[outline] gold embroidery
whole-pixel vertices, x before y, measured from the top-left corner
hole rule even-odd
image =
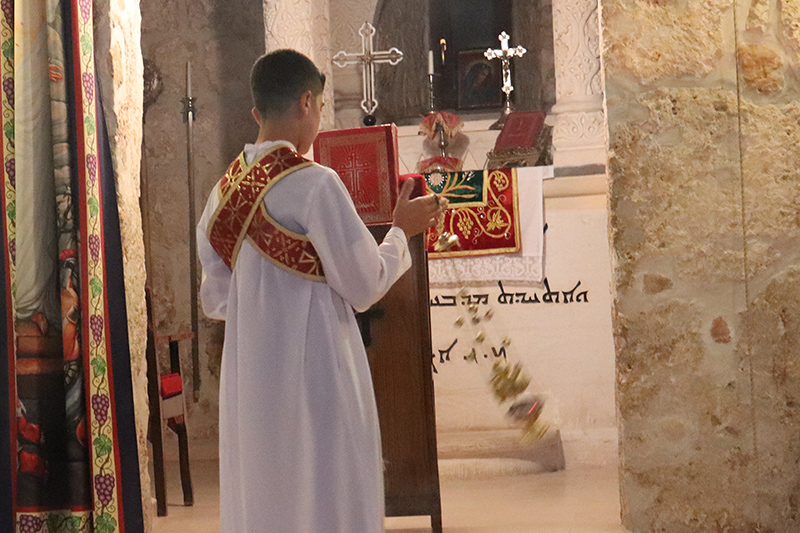
[[[321,263],[312,244],[308,238],[284,228],[268,215],[263,205],[263,198],[272,186],[285,176],[313,164],[301,157],[287,146],[278,145],[250,165],[246,165],[242,155],[233,162],[219,184],[220,203],[209,224],[208,236],[212,246],[229,267],[233,269],[243,242],[247,240],[266,258],[278,266],[307,279],[325,281]]]

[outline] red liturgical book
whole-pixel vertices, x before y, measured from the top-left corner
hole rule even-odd
[[[541,128],[546,117],[546,113],[539,111],[528,111],[524,112],[513,112],[506,119],[503,128],[498,136],[494,149],[496,151],[512,149],[528,149],[532,147]]]
[[[314,143],[314,158],[316,162],[334,169],[343,181],[353,200],[360,216],[366,224],[380,224],[391,223],[393,211],[397,197],[397,186],[399,170],[397,131],[395,124],[388,125],[323,132],[319,134]]]

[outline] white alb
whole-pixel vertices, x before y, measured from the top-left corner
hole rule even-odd
[[[379,247],[360,219],[343,184],[333,170],[315,164],[285,177],[268,192],[264,201],[269,214],[288,229],[308,236],[320,256],[327,282],[308,281],[268,262],[246,240],[232,273],[212,248],[206,235],[207,225],[219,202],[216,188],[212,191],[198,227],[198,252],[203,268],[201,303],[207,317],[226,321],[221,374],[220,407],[220,495],[222,533],[378,533],[383,531],[384,494],[378,420],[368,361],[352,310],[364,311],[380,299],[412,263],[405,236],[401,229],[393,227]],[[245,146],[245,159],[249,164],[276,143]]]

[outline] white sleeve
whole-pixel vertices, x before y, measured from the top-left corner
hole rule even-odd
[[[208,224],[218,204],[217,189],[215,188],[211,193],[204,212],[196,230],[198,255],[202,266],[202,274],[200,292],[200,298],[204,314],[210,319],[225,320],[226,315],[231,276],[232,272],[212,247],[207,235]]]
[[[392,227],[379,246],[360,218],[344,185],[332,170],[329,175],[312,189],[304,222],[307,234],[320,257],[327,284],[358,312],[364,311],[383,297],[400,276],[411,266],[411,258],[404,232],[400,228]]]

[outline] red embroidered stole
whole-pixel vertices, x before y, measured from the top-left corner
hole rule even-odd
[[[314,247],[307,237],[288,230],[268,215],[263,203],[264,197],[271,187],[286,175],[314,164],[284,145],[278,145],[270,150],[249,166],[245,163],[243,153],[232,163],[219,183],[220,202],[209,224],[207,231],[211,245],[229,268],[233,269],[243,242],[245,238],[270,262],[292,273],[314,281],[324,281],[322,266]]]

